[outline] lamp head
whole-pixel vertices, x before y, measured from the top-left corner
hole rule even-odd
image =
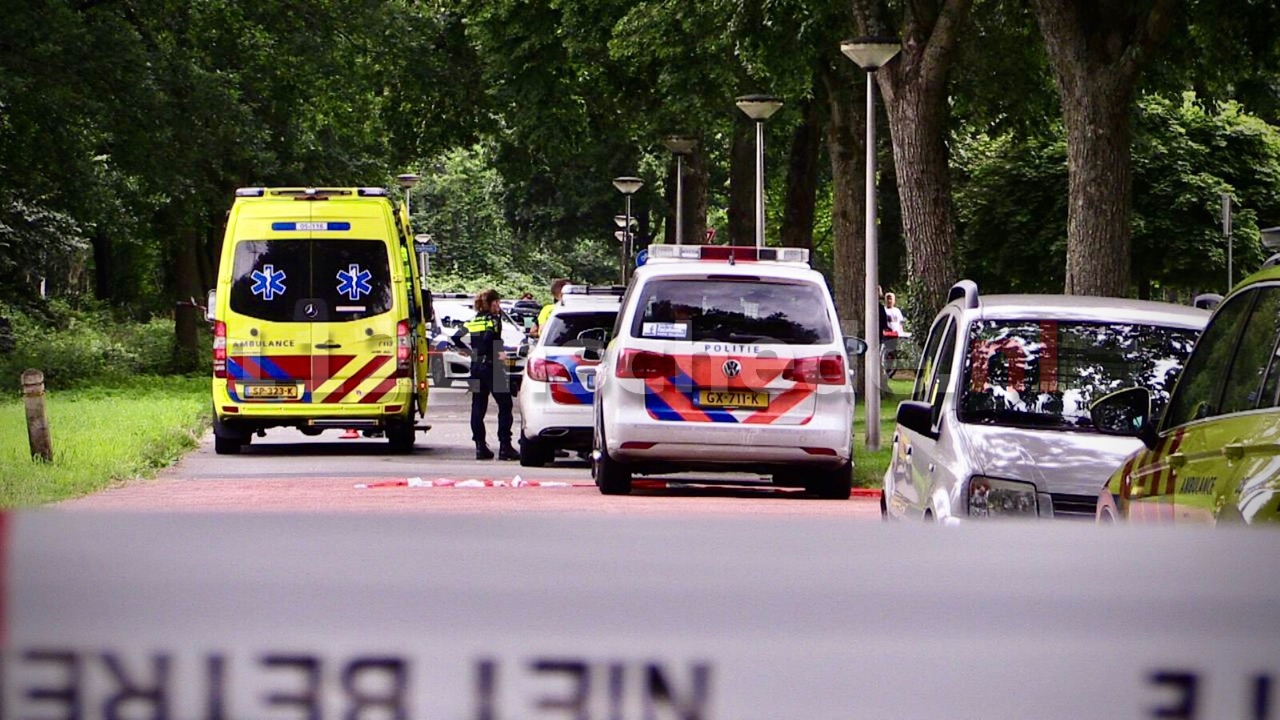
[[[631,195],[638,191],[643,185],[643,181],[637,177],[626,176],[614,178],[613,183],[618,190],[625,195]]]
[[[672,153],[678,155],[688,155],[693,151],[697,144],[696,138],[686,135],[672,135],[665,137],[662,141],[663,145]]]
[[[899,38],[882,36],[864,36],[840,42],[841,51],[863,69],[870,72],[881,68],[893,59],[901,49],[901,42]]]
[[[736,98],[735,103],[751,119],[758,121],[766,120],[772,115],[783,105],[783,101],[778,97],[760,94],[752,94]]]
[[[407,189],[411,188],[419,182],[420,176],[416,174],[408,173],[397,175],[397,181],[400,187]]]

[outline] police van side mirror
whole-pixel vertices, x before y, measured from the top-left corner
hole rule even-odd
[[[212,289],[208,292],[205,310],[205,319],[211,322],[215,321],[216,301],[216,290]]]

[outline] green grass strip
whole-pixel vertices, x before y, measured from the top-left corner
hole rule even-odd
[[[39,505],[89,494],[134,478],[153,476],[156,470],[170,465],[195,446],[209,422],[209,380],[204,378],[152,377],[134,379],[125,387],[101,388],[47,393],[45,400],[54,461],[48,463],[31,459],[24,404],[20,398],[0,401],[0,507],[9,508]]]
[[[881,392],[880,431],[880,451],[869,451],[866,447],[866,416],[864,410],[865,398],[859,395],[855,415],[853,445],[855,466],[854,473],[854,487],[877,488],[883,487],[883,478],[892,458],[892,441],[896,423],[897,404],[902,400],[909,399],[914,380],[892,380],[888,389]]]

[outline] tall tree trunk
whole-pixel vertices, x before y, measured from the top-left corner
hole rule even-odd
[[[686,202],[684,210],[686,227],[685,242],[690,243],[703,243],[707,229],[709,174],[701,142],[698,147],[686,158],[685,179],[685,198]]]
[[[735,119],[733,125],[733,137],[731,151],[729,203],[727,210],[727,219],[730,245],[754,245],[755,223],[755,124],[735,109]]]
[[[913,306],[904,309],[915,327],[925,326],[944,303],[948,289],[956,281],[955,230],[950,198],[949,152],[946,144],[948,128],[948,78],[961,31],[973,0],[946,0],[935,3],[909,3],[902,34],[904,44],[896,59],[874,73],[889,121],[907,257],[907,274]],[[855,16],[862,32],[875,35],[887,35],[880,19],[892,17],[884,0],[854,0]]]
[[[865,277],[865,175],[863,171],[865,151],[864,108],[854,89],[861,86],[856,81],[861,71],[842,58],[834,59],[823,68],[822,77],[829,103],[830,118],[826,130],[826,144],[832,167],[833,184],[832,221],[834,269],[834,297],[843,332],[847,336],[864,337]]]
[[[115,301],[114,268],[114,244],[113,239],[103,227],[99,226],[94,231],[91,239],[94,265],[95,293],[95,298],[101,301]]]
[[[197,304],[201,302],[204,291],[200,280],[199,259],[202,244],[199,232],[183,224],[178,226],[171,240],[172,251],[171,258],[175,297],[175,336],[174,359],[175,369],[180,372],[190,372],[199,368],[199,354],[198,331],[201,318]]]
[[[945,88],[934,88],[920,82],[904,81],[887,69],[875,73],[884,92],[886,109],[893,140],[893,153],[907,254],[907,279],[913,307],[903,308],[911,314],[916,328],[924,327],[945,303],[949,288],[956,282],[955,229],[952,211],[947,138],[947,96]]]
[[[812,98],[803,100],[801,107],[802,122],[796,128],[791,142],[786,183],[786,194],[781,232],[781,245],[788,247],[812,248],[818,174],[818,161],[821,144],[821,115],[819,102]],[[815,91],[820,90],[821,80],[814,78]]]
[[[1069,188],[1067,254],[1065,292],[1069,294],[1120,296],[1128,294],[1131,278],[1131,236],[1130,217],[1132,206],[1131,144],[1131,118],[1133,98],[1141,66],[1172,29],[1175,0],[1154,0],[1150,3],[1122,2],[1099,3],[1088,0],[1031,0],[1046,47],[1059,91],[1067,133]]]
[[[1063,112],[1067,132],[1069,192],[1065,289],[1066,294],[1117,296],[1127,295],[1130,282],[1132,185],[1130,152],[1132,83],[1107,81],[1095,74],[1087,82],[1089,90],[1083,92],[1079,82],[1072,83],[1071,98],[1063,91]]]

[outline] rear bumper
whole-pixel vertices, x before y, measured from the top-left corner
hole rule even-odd
[[[359,390],[350,394],[354,401],[339,403],[318,403],[299,401],[261,400],[240,400],[232,398],[227,391],[225,381],[214,378],[212,393],[214,410],[220,421],[241,424],[254,424],[270,426],[309,426],[311,421],[363,419],[377,421],[388,419],[401,420],[409,418],[415,395],[411,379],[399,379],[395,388],[380,396],[376,402],[360,402]]]

